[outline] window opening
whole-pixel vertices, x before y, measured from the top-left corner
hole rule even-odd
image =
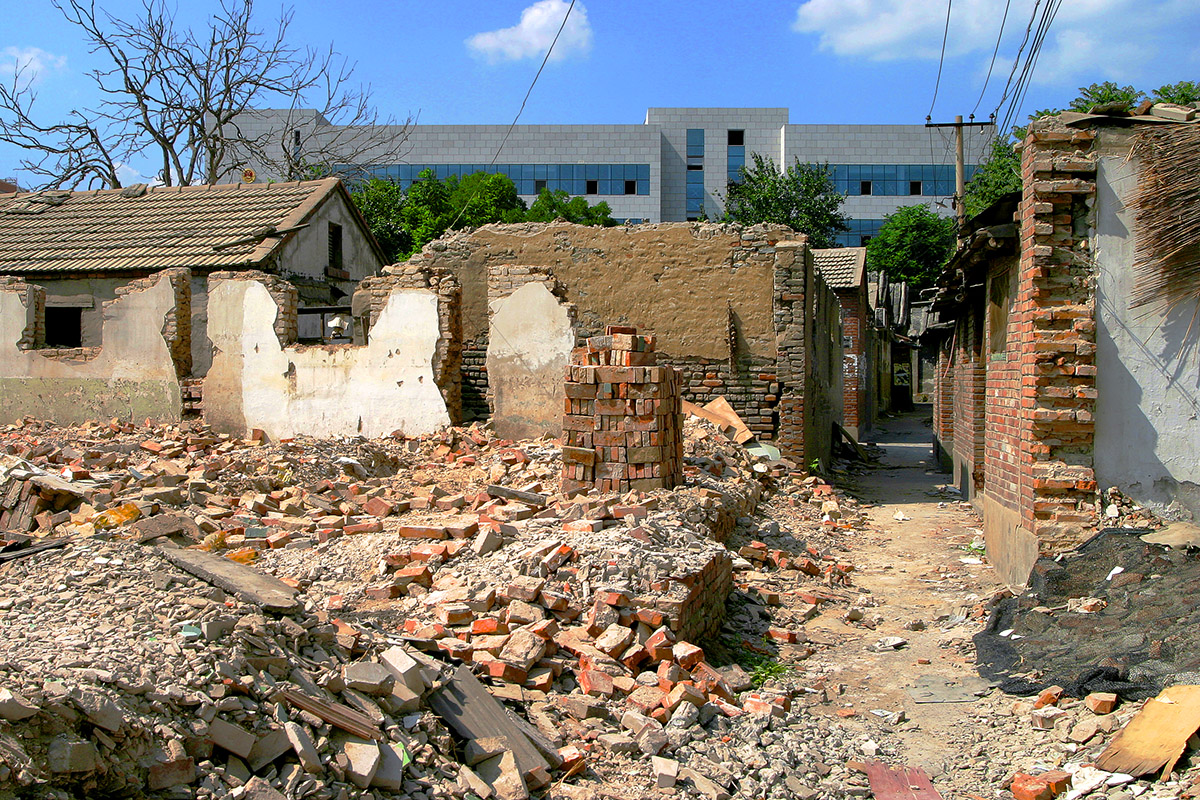
[[[77,348],[82,347],[82,307],[74,307],[46,306],[45,311],[45,345],[49,348]]]

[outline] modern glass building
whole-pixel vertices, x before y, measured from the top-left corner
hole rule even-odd
[[[795,162],[828,164],[836,188],[848,196],[843,210],[851,218],[850,231],[840,237],[839,244],[857,246],[878,231],[885,215],[906,204],[925,203],[939,213],[949,216],[954,188],[953,147],[942,132],[919,125],[792,125],[787,108],[650,108],[642,124],[558,125],[518,125],[504,140],[508,125],[419,125],[395,131],[405,137],[402,161],[390,156],[376,163],[370,152],[356,154],[354,162],[341,165],[347,173],[375,175],[407,186],[426,168],[442,178],[481,171],[507,174],[529,204],[543,187],[608,203],[615,218],[638,222],[680,221],[721,216],[726,186],[757,153],[771,158],[778,166]],[[335,127],[314,112],[263,110],[244,115],[237,123],[251,135],[281,133],[272,140],[291,141],[286,132],[305,128],[303,139],[354,140],[353,130]],[[966,129],[967,177],[971,176],[994,131],[986,129]],[[284,178],[258,170],[259,180]]]

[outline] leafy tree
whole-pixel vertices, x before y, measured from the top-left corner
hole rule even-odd
[[[388,263],[394,263],[401,255],[412,252],[412,235],[406,226],[404,217],[405,193],[399,184],[376,178],[364,183],[351,193],[352,198],[367,222],[369,229],[381,245]]]
[[[1152,93],[1152,99],[1156,102],[1162,102],[1186,105],[1200,101],[1200,82],[1190,81],[1180,81],[1174,84],[1168,84],[1155,89]]]
[[[992,142],[988,158],[979,167],[965,188],[964,201],[966,215],[970,217],[978,214],[1004,195],[1022,189],[1020,165],[1020,159],[1011,142],[997,137]]]
[[[740,168],[740,180],[728,182],[726,195],[724,221],[746,224],[769,223],[784,224],[808,236],[810,245],[815,248],[834,247],[836,233],[848,231],[847,218],[840,210],[846,197],[835,190],[827,165],[803,164],[798,160],[781,173],[771,158],[754,153],[752,166]]]
[[[1132,108],[1142,101],[1146,97],[1145,93],[1131,86],[1119,86],[1110,80],[1100,83],[1094,83],[1086,87],[1079,87],[1080,94],[1068,106],[1069,110],[1086,113],[1094,106],[1115,103],[1120,103],[1126,109]]]
[[[617,223],[611,216],[611,209],[605,201],[590,207],[585,198],[580,196],[572,197],[563,190],[550,190],[544,187],[530,207],[525,218],[529,221],[546,222],[561,218],[574,223],[586,225],[610,227]]]
[[[874,269],[883,269],[892,280],[908,282],[915,290],[931,285],[954,250],[956,240],[955,223],[953,219],[939,216],[923,205],[914,205],[901,208],[886,217],[880,232],[867,243],[868,259]]]
[[[289,29],[295,12],[287,8],[263,27],[256,21],[252,0],[224,0],[201,15],[205,25],[195,30],[176,18],[177,5],[166,0],[143,0],[138,18],[121,20],[96,7],[95,0],[52,0],[102,64],[90,72],[95,98],[60,120],[41,118],[29,68],[19,62],[0,84],[0,140],[21,148],[31,155],[20,166],[49,187],[121,187],[118,166],[145,157],[162,166],[158,178],[165,184],[215,183],[239,174],[244,165],[254,162],[291,179],[303,173],[302,166],[334,163],[359,163],[362,153],[387,162],[402,151],[404,138],[381,126],[396,124],[392,118],[380,118],[371,106],[369,90],[352,84],[353,65],[332,51],[297,46]],[[252,133],[253,127],[245,125],[255,108],[272,105],[294,110],[267,133]],[[331,123],[332,135],[315,136],[312,124],[303,124],[301,109],[313,109]]]
[[[525,218],[526,207],[518,195],[514,182],[504,174],[491,174],[480,171],[463,177],[450,176],[446,181],[453,218],[450,223],[456,228],[473,227],[495,222],[518,222]]]

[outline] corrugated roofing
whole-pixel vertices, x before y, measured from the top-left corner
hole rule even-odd
[[[298,225],[338,186],[337,178],[314,181],[273,184],[239,184],[181,187],[131,187],[124,189],[81,192],[47,192],[0,194],[0,273],[153,271],[169,267],[185,267],[209,270],[258,264],[290,236],[285,231]],[[276,236],[261,236],[268,230],[285,232]]]
[[[814,265],[827,283],[833,289],[854,288],[861,285],[865,279],[866,247],[848,247],[844,248],[813,249]]]

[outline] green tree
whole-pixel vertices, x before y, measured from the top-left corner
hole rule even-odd
[[[848,231],[847,217],[840,211],[846,197],[835,190],[827,165],[803,164],[798,160],[781,173],[771,158],[754,153],[752,166],[741,168],[739,181],[729,181],[726,192],[724,221],[746,224],[767,223],[785,224],[808,236],[812,248],[834,247],[836,233]]]
[[[882,269],[892,280],[905,281],[918,290],[931,285],[954,250],[956,240],[954,219],[937,216],[925,205],[914,205],[901,208],[886,217],[880,232],[867,243],[868,259],[873,269]]]
[[[1086,87],[1079,87],[1080,94],[1068,106],[1069,110],[1086,113],[1090,111],[1094,106],[1118,103],[1127,110],[1137,105],[1146,97],[1145,93],[1132,86],[1118,86],[1115,82],[1107,81],[1100,83],[1094,83]]]
[[[463,177],[451,176],[447,178],[446,185],[449,192],[449,204],[453,214],[451,222],[454,228],[474,227],[495,222],[517,222],[525,219],[526,205],[519,197],[514,182],[504,174],[489,174],[481,171]]]
[[[1200,102],[1200,82],[1190,81],[1180,81],[1174,84],[1167,84],[1152,91],[1152,99],[1156,102],[1163,102],[1184,105]]]
[[[617,223],[611,216],[611,209],[605,201],[589,206],[585,198],[580,196],[572,197],[562,190],[550,190],[544,187],[529,208],[525,218],[529,221],[548,222],[560,218],[578,224],[610,227]]]
[[[371,232],[379,242],[389,263],[394,263],[403,255],[412,252],[412,237],[405,223],[403,212],[406,194],[399,184],[375,178],[363,184],[351,192],[351,196],[366,221]]]
[[[1011,192],[1021,190],[1020,159],[1011,142],[996,136],[992,141],[990,153],[985,162],[981,164],[965,188],[964,200],[965,210],[968,217],[977,215],[1002,196]]]

